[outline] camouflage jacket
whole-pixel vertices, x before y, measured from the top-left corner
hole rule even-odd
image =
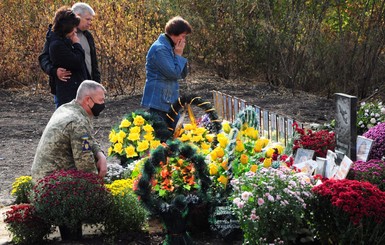
[[[35,181],[57,170],[66,169],[75,169],[97,173],[96,162],[96,154],[101,151],[100,147],[93,137],[93,129],[91,120],[85,110],[74,100],[69,103],[63,105],[56,110],[49,121],[43,133],[37,148],[32,167],[32,176]]]

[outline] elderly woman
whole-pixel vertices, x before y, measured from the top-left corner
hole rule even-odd
[[[72,101],[76,97],[76,93],[80,83],[88,78],[85,62],[85,54],[76,33],[77,27],[80,22],[80,17],[76,16],[74,12],[69,7],[63,6],[55,13],[50,41],[49,50],[50,59],[54,67],[61,67],[72,72],[71,78],[66,81],[59,80],[57,77],[55,78],[56,88],[56,94],[58,102],[58,107],[65,103]]]
[[[186,41],[186,36],[192,32],[191,27],[189,23],[180,16],[176,16],[168,21],[165,27],[165,33],[161,34],[158,38],[152,45],[149,50],[146,57],[146,81],[143,95],[141,103],[144,107],[148,108],[150,113],[152,114],[160,120],[167,122],[167,117],[166,115],[171,105],[179,98],[179,85],[178,80],[186,77],[187,73],[187,59],[182,56]],[[171,127],[175,127],[175,122],[174,125],[170,125]]]

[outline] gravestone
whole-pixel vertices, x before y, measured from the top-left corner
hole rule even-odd
[[[335,93],[336,114],[335,118],[336,122],[335,128],[336,138],[336,149],[344,153],[349,158],[354,161],[356,160],[356,146],[357,130],[356,123],[357,117],[357,97],[341,93]]]

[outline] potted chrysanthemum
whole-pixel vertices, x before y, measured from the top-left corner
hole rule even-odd
[[[53,225],[59,226],[61,236],[63,240],[76,240],[81,238],[82,234],[82,223],[96,224],[103,221],[108,212],[112,199],[111,194],[104,185],[103,179],[92,173],[88,173],[77,170],[60,170],[37,181],[32,190],[30,196],[30,200],[36,211],[37,215],[47,222]]]

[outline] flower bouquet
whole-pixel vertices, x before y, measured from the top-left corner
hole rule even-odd
[[[111,145],[108,150],[108,156],[115,156],[119,158],[123,167],[138,159],[149,154],[150,149],[155,149],[161,142],[165,142],[172,136],[172,132],[167,127],[166,123],[154,119],[150,113],[139,110],[125,116],[119,125],[114,126],[110,131],[109,138]]]
[[[231,196],[233,210],[237,216],[244,234],[244,243],[261,244],[271,243],[278,244],[295,244],[297,238],[303,229],[308,228],[304,218],[307,211],[306,199],[311,196],[311,183],[297,173],[286,167],[279,167],[278,169],[272,168],[261,168],[254,172],[248,172],[238,178],[232,180],[231,184],[234,190]]]
[[[141,201],[150,212],[155,215],[159,215],[167,231],[165,244],[192,244],[191,239],[187,232],[187,226],[189,210],[192,206],[200,204],[205,201],[205,195],[208,188],[210,180],[206,174],[204,156],[197,154],[195,148],[190,145],[174,140],[165,146],[161,145],[156,150],[152,152],[150,158],[146,159],[143,166],[142,172],[135,188],[136,195],[139,195]]]
[[[368,182],[362,182],[355,180],[347,180],[349,179],[339,180],[330,179],[319,185],[313,188],[314,197],[309,203],[309,207],[312,212],[312,223],[322,244],[385,244],[385,205],[385,192],[380,191],[377,187]]]
[[[17,205],[13,205],[10,210],[6,211],[5,216],[4,223],[6,224],[6,228],[12,233],[12,241],[18,244],[36,244],[41,243],[46,236],[51,232],[51,225],[37,215],[34,208],[31,204],[19,204]]]
[[[106,216],[112,201],[111,194],[104,185],[102,179],[95,174],[76,170],[60,170],[37,181],[31,192],[30,200],[36,211],[37,215],[47,222],[53,225],[58,225],[61,231],[62,239],[79,239],[81,236],[81,222],[93,224],[102,222]],[[65,237],[66,230],[71,234],[68,235],[73,237]]]

